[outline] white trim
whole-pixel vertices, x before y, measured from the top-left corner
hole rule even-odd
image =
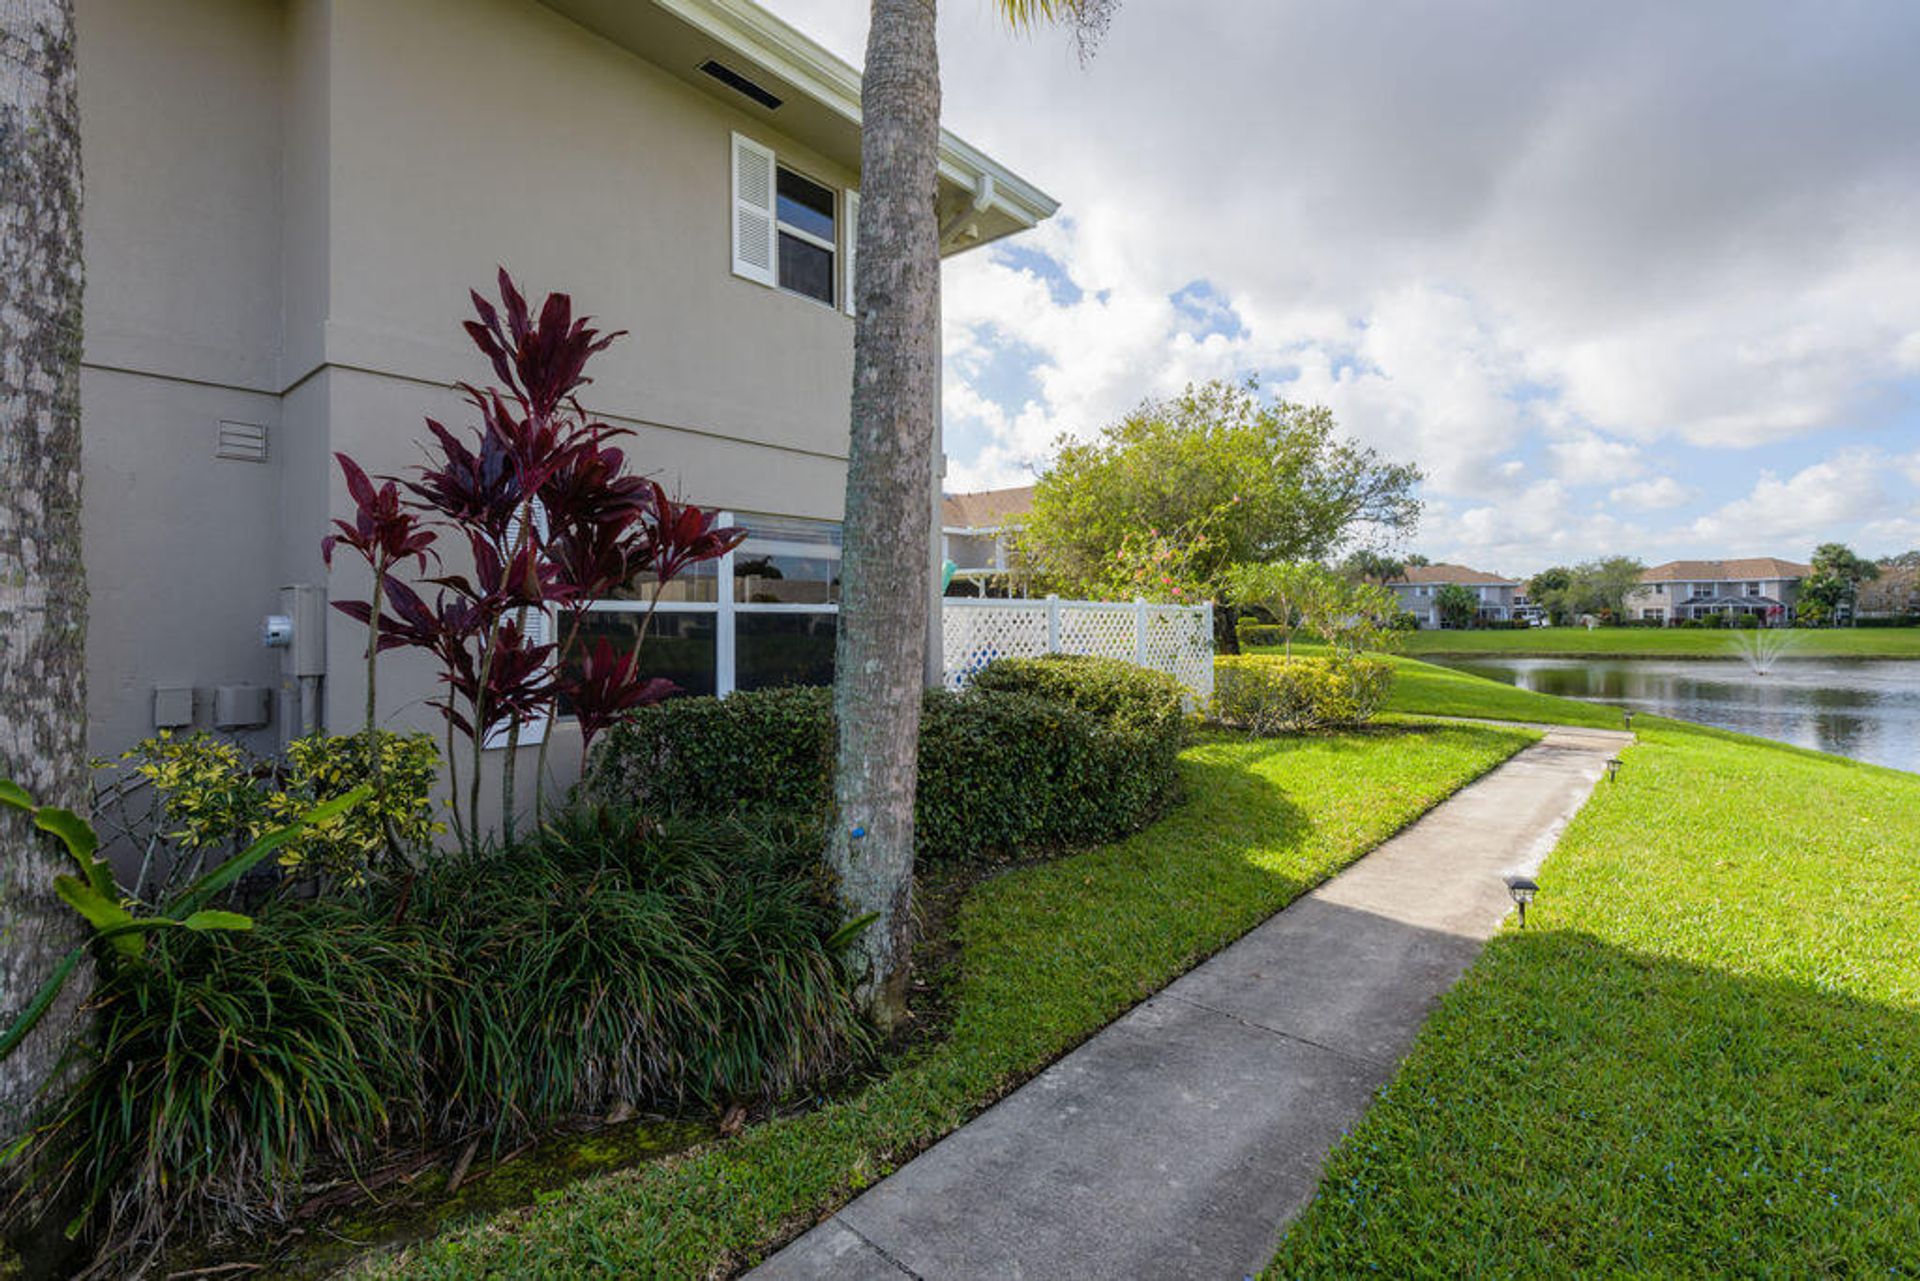
[[[856,255],[858,240],[858,224],[859,192],[854,189],[845,189],[842,194],[843,225],[842,234],[842,310],[851,317],[856,314]]]

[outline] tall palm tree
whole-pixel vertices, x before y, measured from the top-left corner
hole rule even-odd
[[[83,274],[80,247],[81,168],[72,0],[0,0],[0,293],[0,777],[12,778],[44,803],[84,811],[89,793],[85,732],[84,640],[87,604],[81,555],[79,381]],[[78,937],[78,922],[51,891],[61,858],[58,845],[34,830],[18,809],[0,805],[0,1023],[10,1023]],[[22,1132],[39,1086],[51,1072],[84,993],[76,983],[0,1068],[0,1143]]]
[[[935,0],[872,0],[863,86],[862,188],[857,231],[855,353],[835,690],[838,744],[835,780],[836,815],[829,853],[851,914],[875,917],[860,944],[871,967],[869,1003],[877,1022],[888,1026],[902,1009],[910,943],[916,767],[931,560],[929,499],[939,380],[940,264],[936,210],[940,105]],[[1085,55],[1118,0],[994,0],[1015,30],[1057,22],[1071,27]]]

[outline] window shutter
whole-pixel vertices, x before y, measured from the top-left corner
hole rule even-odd
[[[733,273],[770,287],[776,283],[776,165],[773,151],[737,133],[732,135],[732,241]]]
[[[537,646],[552,643],[554,627],[552,615],[548,610],[528,608],[518,612],[517,621],[527,643]],[[546,738],[550,717],[540,715],[520,722],[518,746],[537,746]],[[489,733],[482,747],[486,750],[506,749],[510,739],[511,723],[507,721]],[[516,516],[510,519],[506,533],[506,546],[511,547],[519,541],[522,519]],[[544,509],[536,498],[532,507],[536,528],[544,535],[546,527]]]
[[[843,225],[843,308],[849,316],[856,314],[855,272],[858,226],[859,192],[852,190],[845,192]]]

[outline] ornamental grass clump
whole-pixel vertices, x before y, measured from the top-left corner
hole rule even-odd
[[[823,872],[817,825],[722,818],[659,823],[629,813],[582,811],[565,815],[515,845],[434,860],[409,881],[373,881],[363,893],[315,900],[275,897],[256,913],[147,932],[142,954],[102,967],[93,993],[94,1031],[71,1051],[72,1072],[21,1153],[18,1216],[73,1205],[72,1230],[108,1252],[285,1226],[318,1190],[363,1179],[405,1151],[508,1150],[557,1125],[646,1109],[708,1111],[740,1102],[777,1100],[867,1053],[871,1035],[853,1000],[847,930]]]
[[[863,1038],[839,948],[840,917],[819,859],[820,833],[811,826],[730,820],[654,823],[629,812],[585,810],[567,814],[511,853],[450,861],[414,889],[414,909],[454,978],[437,998],[427,1048],[437,1125],[448,1133],[491,1132],[499,1142],[560,1119],[645,1101],[670,1104],[774,1096],[825,1072]]]

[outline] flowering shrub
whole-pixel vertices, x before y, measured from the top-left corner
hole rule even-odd
[[[1269,655],[1216,656],[1213,716],[1221,722],[1262,735],[1358,724],[1369,720],[1383,704],[1392,682],[1392,666],[1384,659],[1356,656],[1340,658],[1288,658]]]
[[[1204,532],[1181,538],[1155,529],[1128,532],[1123,538],[1110,567],[1108,594],[1117,599],[1143,599],[1154,603],[1192,605],[1207,601],[1211,591],[1204,567],[1209,556],[1210,540]]]

